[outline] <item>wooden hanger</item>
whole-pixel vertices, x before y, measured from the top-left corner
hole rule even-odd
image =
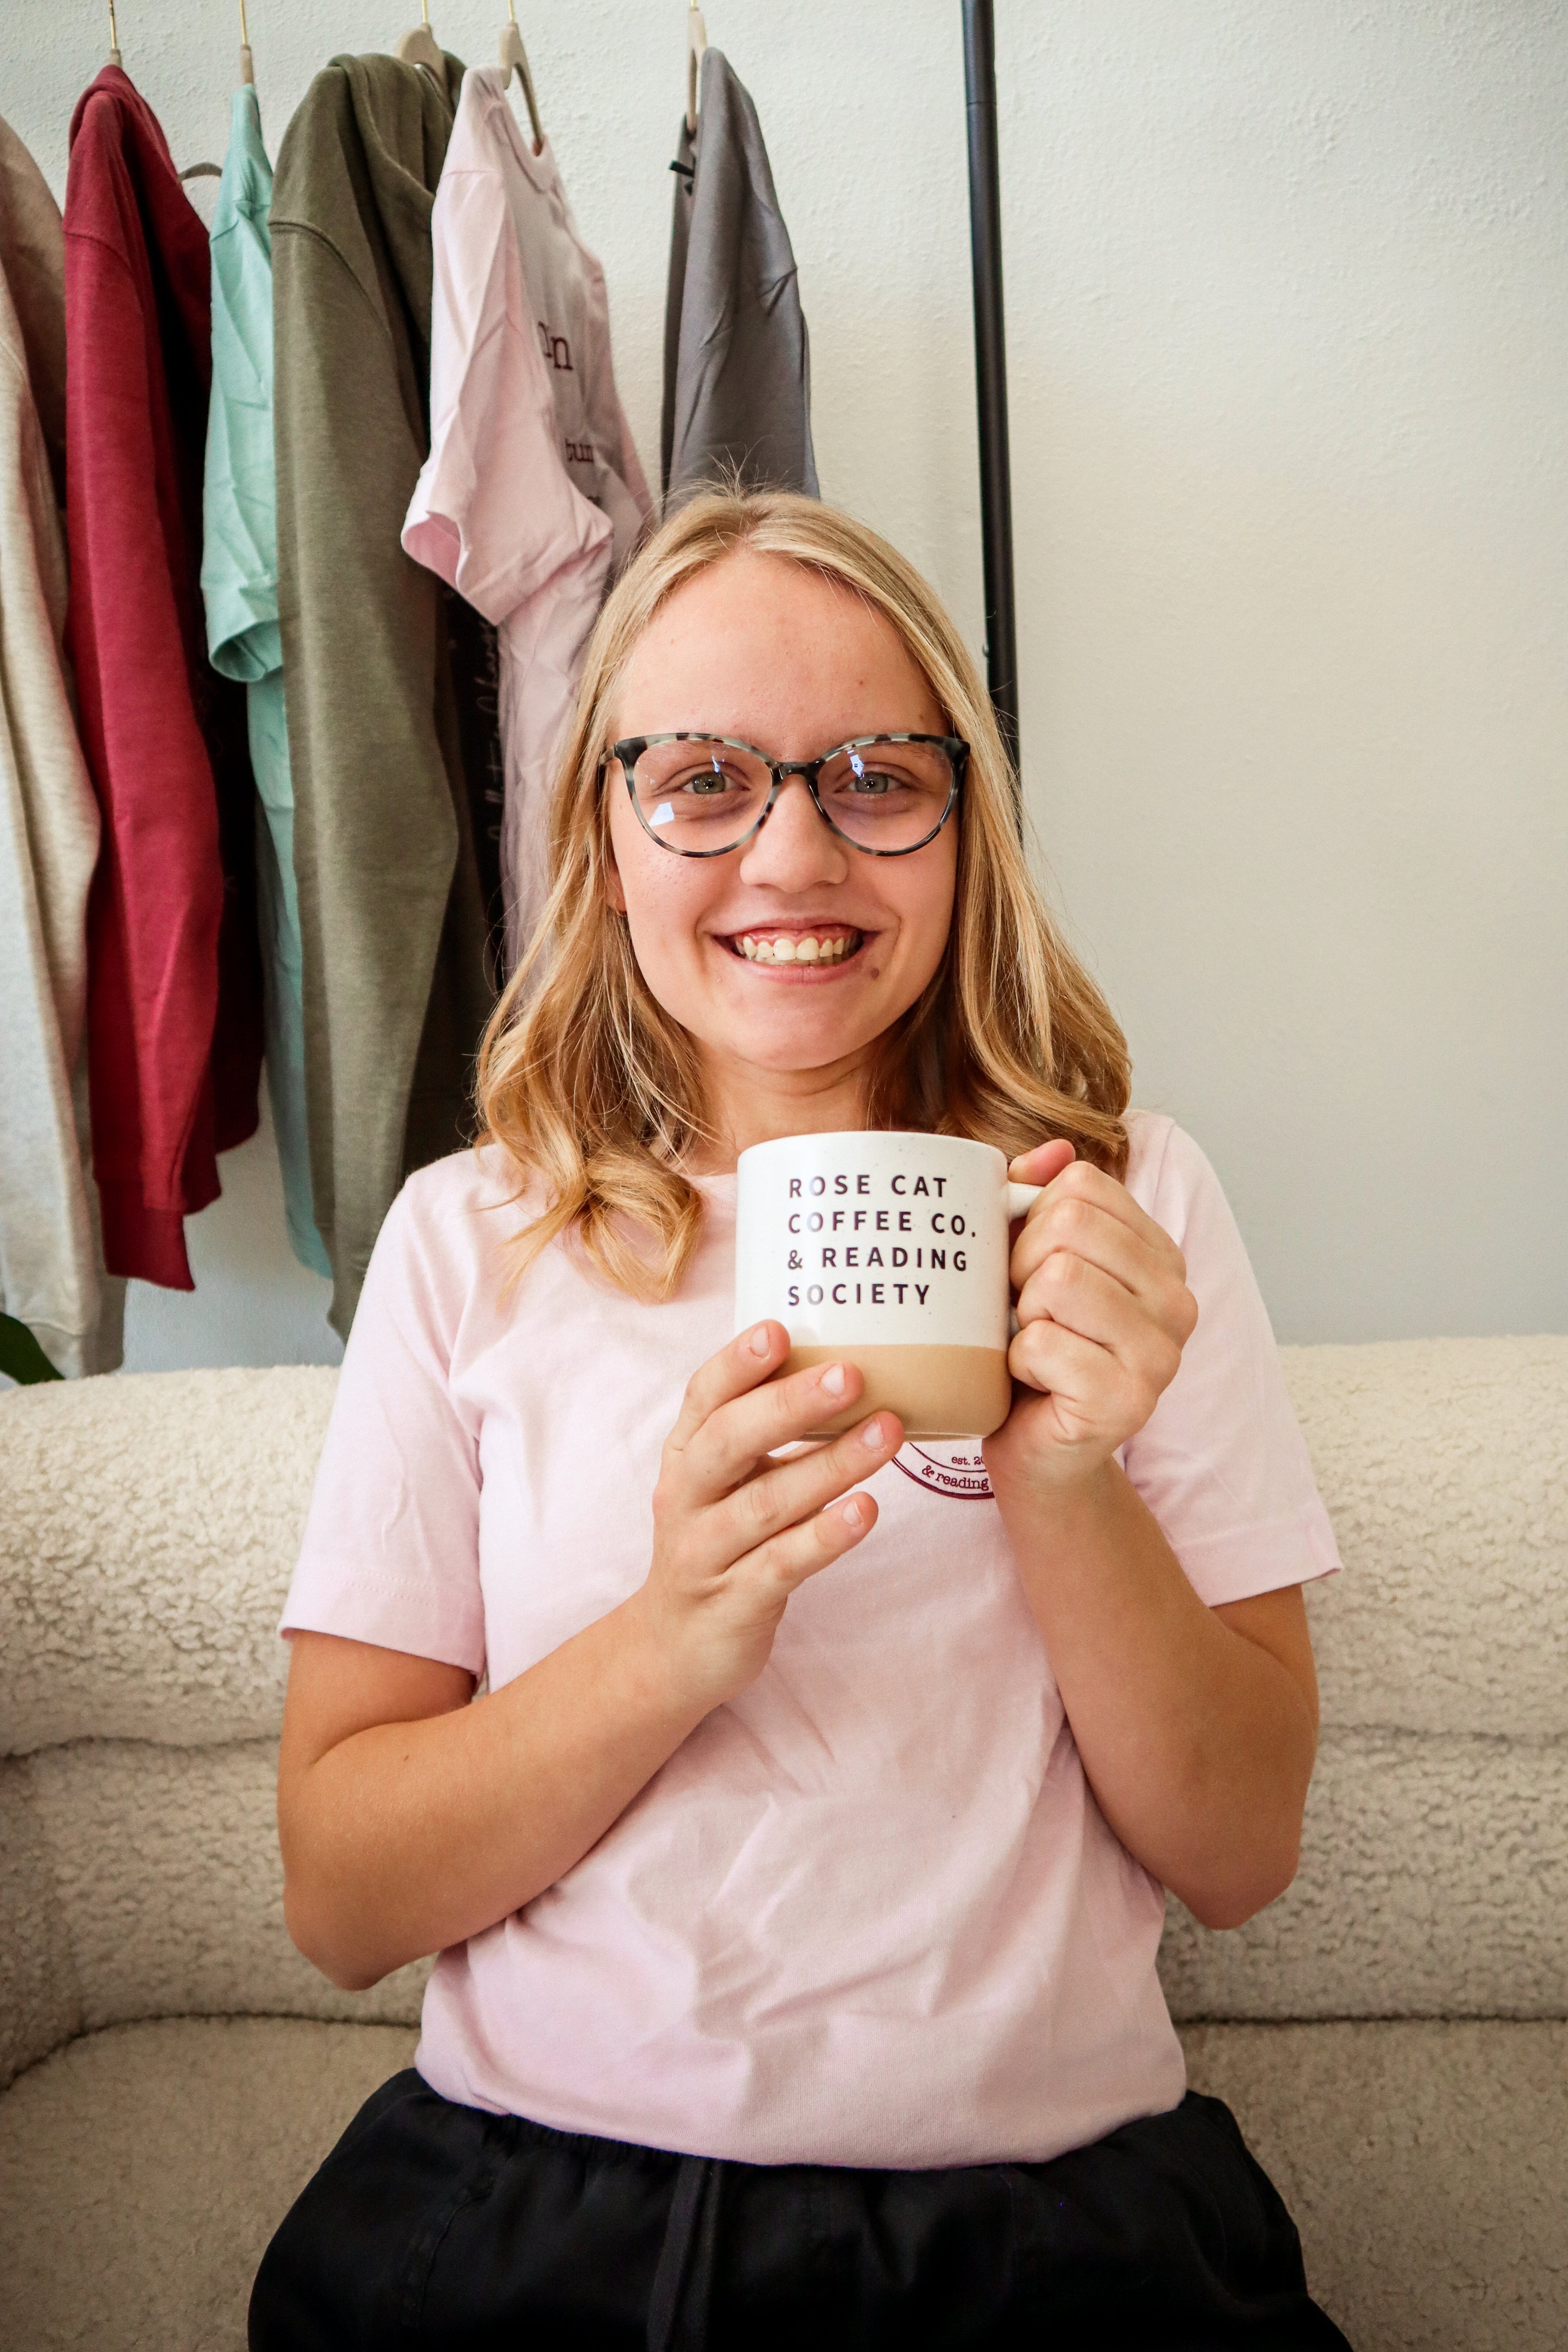
[[[688,134],[695,134],[697,124],[701,62],[708,46],[704,19],[696,0],[688,0],[687,23],[685,125]]]
[[[444,93],[448,89],[445,60],[431,27],[428,0],[422,0],[422,24],[398,38],[394,53],[400,59],[423,67],[435,77]]]
[[[248,37],[246,0],[238,0],[240,34],[240,74],[242,84],[254,87],[255,79],[253,58]],[[200,162],[183,169],[178,173],[182,182],[207,176],[222,178],[222,167],[211,162]]]
[[[110,37],[109,64],[123,70],[121,51],[119,43],[115,0],[108,0]],[[206,176],[222,178],[222,167],[214,163],[202,161],[179,172],[178,176],[182,182]],[[241,2],[243,22],[243,0]]]
[[[503,88],[508,83],[514,68],[519,78],[532,132],[535,155],[542,153],[545,138],[528,59],[517,19],[515,0],[508,0],[508,23],[503,27],[500,38],[499,58]]]

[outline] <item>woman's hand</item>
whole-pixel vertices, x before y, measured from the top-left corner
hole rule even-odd
[[[789,1354],[789,1333],[771,1320],[745,1331],[694,1374],[664,1451],[653,1498],[654,1548],[650,1573],[633,1606],[676,1685],[706,1711],[754,1681],[766,1663],[788,1600],[801,1583],[853,1548],[876,1522],[877,1506],[870,1496],[848,1491],[885,1465],[903,1444],[903,1426],[891,1412],[878,1413],[819,1448],[778,1463],[767,1457],[839,1415],[864,1390],[862,1374],[848,1363],[812,1368],[775,1382],[769,1377]]]
[[[1179,1367],[1183,1347],[1197,1322],[1197,1302],[1186,1286],[1185,1260],[1173,1240],[1134,1201],[1124,1186],[1092,1165],[1071,1159],[1071,1146],[1057,1140],[1013,1161],[1009,1177],[1047,1186],[1023,1223],[1009,1261],[1019,1328],[1009,1347],[1009,1369],[1023,1389],[1003,1427],[986,1441],[985,1454],[995,1484],[1070,1485],[1091,1478],[1146,1421]]]

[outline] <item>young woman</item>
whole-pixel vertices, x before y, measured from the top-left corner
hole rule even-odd
[[[358,1989],[434,1950],[416,2066],[375,2094],[281,2226],[253,2293],[254,2352],[393,2346],[592,2347],[1318,2347],[1344,2341],[1307,2297],[1295,2230],[1222,2105],[1189,2093],[1155,1969],[1167,1886],[1212,1927],[1241,1923],[1291,1882],[1314,1751],[1317,1695],[1300,1585],[1337,1564],[1240,1240],[1207,1163],[1168,1119],[1128,1113],[1124,1044],[1096,989],[1054,934],[1017,844],[1011,777],[974,666],[927,587],[874,535],[812,501],[710,496],[666,524],[624,576],[597,627],[552,817],[553,892],[540,940],[496,1013],[480,1060],[481,1148],[413,1177],[379,1239],[345,1364],[285,1624],[294,1643],[278,1791],[290,1933],[335,1983]],[[1012,1412],[985,1447],[910,1449],[885,1411],[811,1449],[794,1443],[861,1393],[845,1364],[780,1377],[789,1335],[774,1323],[730,1335],[736,1156],[763,1139],[870,1126],[986,1139],[1045,1191],[1016,1237]]]

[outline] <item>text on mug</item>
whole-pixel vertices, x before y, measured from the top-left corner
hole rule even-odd
[[[803,1192],[812,1197],[821,1197],[828,1192],[831,1182],[833,1193],[840,1195],[847,1194],[851,1187],[848,1174],[841,1172],[830,1179],[821,1174],[803,1179],[797,1177],[789,1179],[789,1198],[801,1198]],[[929,1196],[934,1188],[937,1199],[943,1198],[947,1177],[917,1175],[912,1184],[902,1172],[889,1179],[889,1191],[901,1198],[907,1190],[908,1197]],[[872,1190],[872,1176],[865,1171],[855,1175],[854,1189],[857,1196],[865,1197]]]
[[[891,1288],[897,1293],[897,1304],[904,1305],[906,1291],[914,1289],[919,1305],[925,1304],[929,1286],[901,1282],[888,1285],[879,1281],[866,1285],[854,1283],[854,1304],[885,1305],[885,1289]],[[851,1303],[848,1297],[849,1284],[841,1281],[832,1285],[829,1295],[831,1304],[841,1307]],[[824,1286],[812,1284],[805,1291],[805,1303],[815,1306],[824,1302]],[[799,1307],[802,1302],[799,1286],[791,1285],[787,1293],[789,1307]],[[863,1289],[870,1289],[870,1301],[862,1299]]]

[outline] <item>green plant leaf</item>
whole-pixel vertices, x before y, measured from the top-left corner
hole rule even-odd
[[[0,1312],[0,1371],[21,1386],[61,1380],[64,1376],[51,1364],[28,1326],[10,1316]]]

